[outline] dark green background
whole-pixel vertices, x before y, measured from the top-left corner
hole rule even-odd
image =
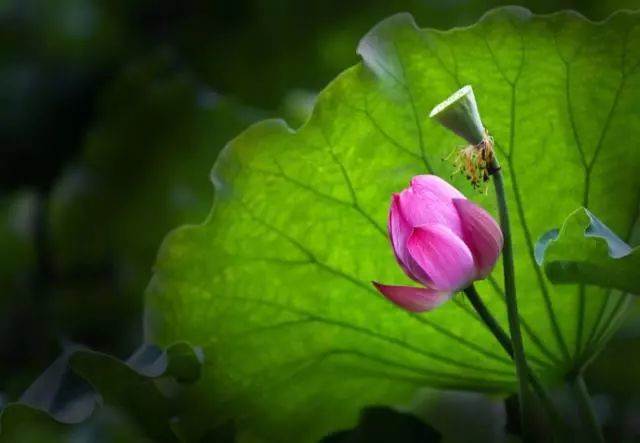
[[[207,175],[221,146],[250,123],[264,117],[283,116],[293,127],[302,123],[314,94],[344,69],[358,61],[355,52],[358,40],[377,22],[394,13],[408,10],[422,27],[447,28],[472,24],[488,9],[511,2],[481,0],[315,1],[277,0],[204,1],[132,0],[0,0],[0,287],[0,391],[2,402],[13,401],[52,362],[65,342],[77,342],[122,358],[130,354],[140,343],[142,296],[159,243],[167,231],[181,224],[201,222],[208,211],[213,193]],[[533,1],[517,3],[539,14],[572,8],[597,21],[619,8],[640,8],[640,0]]]

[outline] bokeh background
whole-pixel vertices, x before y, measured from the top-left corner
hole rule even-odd
[[[205,219],[214,193],[207,175],[221,147],[248,124],[266,117],[282,117],[294,128],[303,123],[318,91],[338,73],[358,61],[355,51],[358,40],[376,23],[394,12],[409,11],[421,26],[444,29],[474,23],[487,9],[509,3],[489,0],[226,0],[0,0],[0,406],[15,400],[69,343],[79,343],[124,359],[142,343],[141,315],[144,288],[151,275],[154,256],[163,237],[171,228]],[[573,8],[591,19],[602,20],[617,8],[640,9],[640,0],[534,0],[518,3],[539,14]]]

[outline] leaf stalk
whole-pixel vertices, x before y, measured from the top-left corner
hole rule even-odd
[[[479,295],[474,285],[471,285],[463,291],[480,317],[483,322],[498,341],[502,347],[513,360],[514,352],[511,339],[490,312]],[[554,428],[558,434],[562,433],[564,430],[561,417],[543,386],[531,369],[527,365],[526,370],[526,376],[534,391],[542,403]]]
[[[587,387],[581,372],[578,372],[572,380],[572,384],[579,404],[581,416],[584,423],[588,428],[589,433],[594,443],[604,443],[605,441],[599,424],[597,418]]]

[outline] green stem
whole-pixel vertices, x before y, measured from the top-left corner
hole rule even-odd
[[[506,352],[513,358],[513,350],[511,340],[490,312],[480,297],[474,285],[473,284],[463,290],[475,310],[485,324],[496,338]]]
[[[578,373],[573,382],[574,389],[576,393],[580,408],[582,419],[589,428],[589,433],[592,437],[593,441],[599,443],[604,443],[605,441],[600,428],[584,379],[581,373]]]
[[[474,285],[471,285],[463,291],[482,320],[498,341],[503,348],[512,359],[514,358],[513,346],[511,340],[504,330],[489,311],[479,295]],[[541,383],[530,368],[527,366],[527,378],[533,389],[543,404],[555,429],[560,433],[563,428],[562,421],[553,403]]]
[[[504,240],[503,252],[503,262],[505,293],[509,327],[513,349],[513,354],[519,385],[519,395],[521,419],[523,434],[526,438],[526,420],[529,416],[530,407],[529,403],[530,399],[527,377],[528,370],[519,321],[516,293],[514,262],[509,216],[502,173],[497,159],[494,157],[491,167],[498,205],[500,224]]]

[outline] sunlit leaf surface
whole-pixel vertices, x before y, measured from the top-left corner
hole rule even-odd
[[[148,338],[161,344],[183,339],[203,346],[207,357],[200,386],[217,408],[219,420],[235,417],[245,438],[272,441],[312,441],[328,431],[354,426],[360,407],[367,404],[408,402],[415,387],[426,385],[510,392],[515,386],[513,366],[461,297],[433,312],[416,317],[393,307],[371,287],[371,279],[398,284],[409,283],[396,264],[386,236],[386,215],[391,193],[405,187],[412,175],[430,172],[449,179],[453,169],[448,156],[462,142],[426,117],[431,108],[462,85],[472,84],[486,125],[495,138],[508,188],[513,221],[518,296],[530,366],[547,382],[559,381],[569,368],[589,357],[602,338],[601,310],[622,309],[621,296],[583,285],[553,286],[535,261],[534,240],[561,223],[575,207],[586,206],[625,241],[629,239],[638,216],[640,141],[640,15],[623,12],[598,25],[570,12],[538,17],[516,7],[489,12],[476,26],[445,32],[418,29],[409,15],[396,15],[376,26],[362,41],[358,50],[364,62],[345,71],[320,94],[310,121],[297,132],[272,119],[253,126],[230,143],[217,162],[212,177],[217,189],[216,202],[204,225],[176,229],[163,243],[148,293],[146,326]],[[478,286],[484,300],[502,323],[506,321],[499,266],[490,281]],[[473,191],[461,176],[452,178],[454,185],[495,214],[494,194],[490,185],[486,195]]]

